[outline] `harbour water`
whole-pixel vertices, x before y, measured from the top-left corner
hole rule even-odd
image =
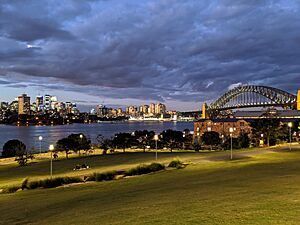
[[[95,143],[97,135],[101,134],[106,137],[110,137],[117,133],[122,132],[132,132],[138,130],[151,130],[157,132],[161,132],[164,130],[170,129],[182,131],[185,129],[193,130],[193,123],[191,122],[146,122],[128,122],[107,123],[85,124],[75,124],[56,126],[22,126],[18,127],[16,126],[0,125],[0,153],[6,141],[13,139],[18,139],[25,143],[29,150],[38,152],[40,149],[40,142],[37,137],[41,136],[44,138],[41,143],[43,152],[44,150],[45,152],[50,144],[55,144],[57,140],[67,136],[72,133],[84,133],[87,137],[91,139],[92,143]]]

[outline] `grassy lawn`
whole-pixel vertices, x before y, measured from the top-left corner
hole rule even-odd
[[[205,154],[193,153],[160,154],[162,161],[172,159],[176,154],[187,160],[194,160],[202,157],[211,159],[193,164],[184,169],[163,171],[157,173],[113,181],[96,183],[89,183],[51,189],[43,189],[17,192],[13,194],[0,194],[0,223],[5,224],[158,224],[300,224],[300,147],[295,145],[292,152],[286,151],[264,152],[260,154],[255,154],[236,160],[219,160],[219,156],[225,155],[229,152]],[[153,161],[153,154],[129,153],[104,156],[93,156],[85,159],[90,160],[89,164],[95,163],[95,169],[106,170],[113,168],[122,168],[142,162]],[[21,176],[43,176],[43,172],[48,172],[47,161],[34,164],[29,167],[20,169],[13,165],[6,165],[1,167],[0,178],[2,184],[6,183],[2,180],[8,178],[15,183]],[[61,174],[74,172],[66,172],[66,168],[72,167],[76,160],[82,160],[75,158],[71,160],[56,162],[56,172]],[[213,160],[214,154],[218,160]]]
[[[129,152],[127,153],[119,153],[104,155],[95,155],[80,157],[74,156],[68,159],[63,158],[60,156],[60,160],[53,161],[53,170],[54,176],[79,176],[92,173],[131,168],[142,163],[150,163],[155,161],[155,152]],[[24,167],[20,167],[11,158],[8,164],[7,160],[0,161],[0,188],[3,187],[21,183],[24,178],[28,177],[31,179],[40,179],[49,177],[50,167],[49,156],[45,154],[44,155],[43,159],[35,160],[28,166]],[[205,156],[209,153],[202,153],[188,152],[190,153],[176,152],[172,153],[168,152],[163,152],[158,154],[159,162],[169,162],[174,158],[179,157],[185,160],[189,160]],[[78,171],[74,171],[73,168],[78,164],[84,164],[90,165],[91,169]]]

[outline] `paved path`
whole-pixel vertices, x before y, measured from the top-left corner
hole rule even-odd
[[[240,152],[242,151],[237,152],[233,151],[233,160],[241,159],[245,158],[249,158],[256,155],[263,154],[272,153],[282,151],[289,151],[289,147],[288,145],[284,145],[284,146],[273,147],[260,149],[250,150],[251,151],[247,150],[244,152]],[[223,161],[230,160],[230,151],[226,150],[228,151],[224,151],[222,154],[214,156],[207,156],[197,159],[190,160],[194,163],[211,162],[219,161]],[[300,148],[300,145],[298,144],[294,144],[296,145],[292,145],[292,151],[293,149],[295,150]]]

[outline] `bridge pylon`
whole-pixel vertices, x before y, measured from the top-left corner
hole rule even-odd
[[[207,108],[208,108],[207,104],[204,102],[202,105],[202,114],[201,118],[204,119],[208,118]]]
[[[298,90],[297,99],[297,110],[299,110],[300,112],[300,90]]]

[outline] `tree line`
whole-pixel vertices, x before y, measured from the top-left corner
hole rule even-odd
[[[54,151],[57,152],[64,152],[67,158],[72,151],[80,155],[83,151],[86,155],[95,148],[102,149],[104,155],[109,151],[113,152],[116,149],[122,149],[124,153],[128,148],[141,149],[145,152],[148,149],[155,149],[157,144],[157,149],[168,149],[172,152],[174,149],[199,151],[203,149],[214,150],[226,150],[231,148],[231,140],[230,136],[224,136],[214,131],[206,132],[202,135],[199,141],[194,138],[192,132],[186,128],[184,131],[178,131],[169,129],[158,134],[158,141],[154,140],[155,132],[146,130],[138,130],[131,133],[126,132],[120,133],[116,133],[112,138],[107,138],[100,134],[96,137],[96,143],[92,143],[90,139],[82,133],[72,134],[57,141]],[[287,125],[276,118],[269,119],[263,119],[251,121],[252,134],[242,133],[237,137],[232,138],[232,144],[234,149],[247,148],[251,145],[254,146],[258,146],[261,140],[268,146],[274,145],[281,142],[288,141],[289,137],[289,129]],[[18,140],[10,140],[3,145],[2,157],[16,157],[16,161],[21,165],[26,165],[28,161],[34,157],[32,153],[28,151],[25,144]],[[292,132],[298,131],[299,121],[293,123]]]

